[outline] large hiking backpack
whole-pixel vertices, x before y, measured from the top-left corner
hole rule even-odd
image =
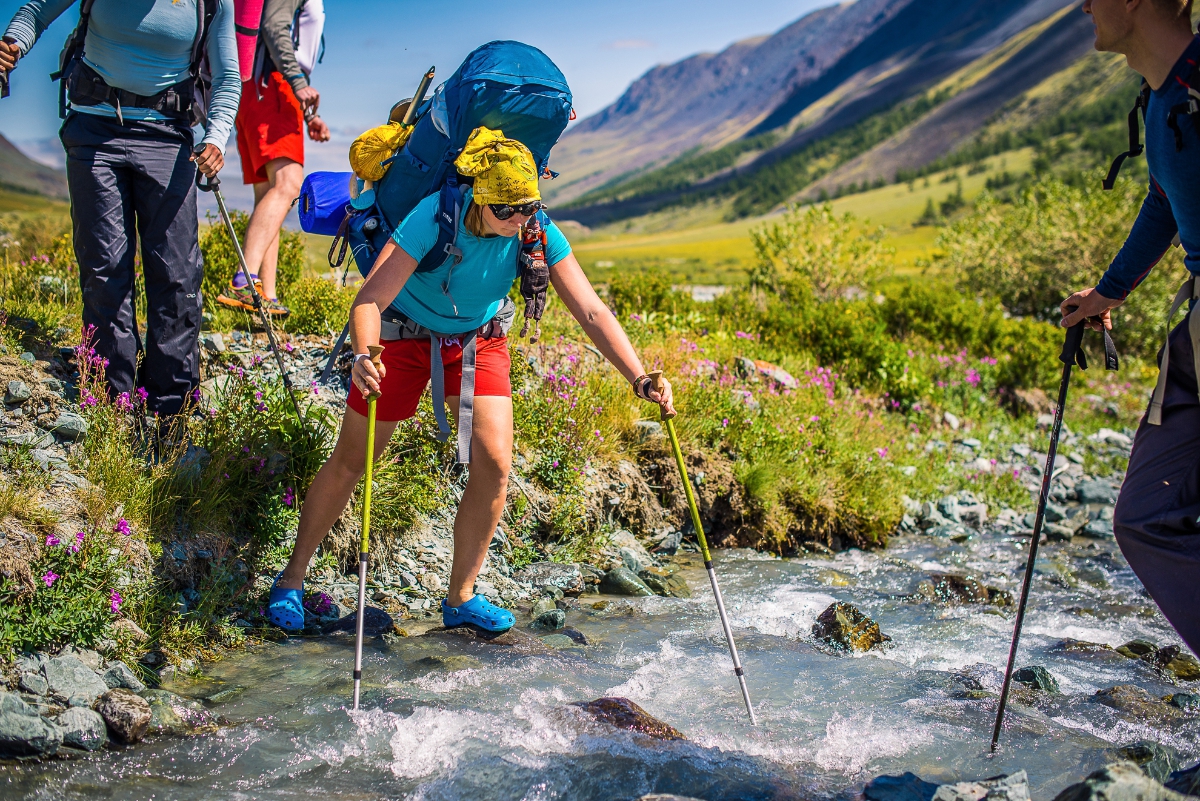
[[[471,52],[456,72],[419,109],[417,120],[405,145],[389,160],[387,174],[376,184],[373,206],[359,210],[346,205],[347,213],[341,221],[339,235],[349,246],[360,271],[365,277],[396,227],[421,200],[436,193],[442,193],[440,208],[451,213],[438,212],[439,241],[418,267],[421,272],[436,269],[450,256],[457,230],[452,210],[462,197],[462,185],[470,183],[458,175],[452,164],[472,131],[479,126],[502,130],[506,136],[523,142],[533,154],[543,175],[552,175],[547,166],[550,151],[571,118],[572,95],[563,74],[546,55],[534,47],[514,41],[493,41]],[[302,192],[301,203],[316,208],[327,204]],[[347,185],[353,174],[345,173],[341,185]],[[329,186],[339,186],[338,180],[323,179]],[[313,225],[329,224],[314,217]],[[306,184],[319,182],[314,174]]]
[[[1144,146],[1140,140],[1140,123],[1144,120],[1151,94],[1150,84],[1143,78],[1137,98],[1127,117],[1129,149],[1115,158],[1106,177],[1102,182],[1103,190],[1113,190],[1116,179],[1125,160],[1141,155],[1144,151]],[[1188,88],[1189,98],[1184,102],[1176,105],[1169,110],[1167,124],[1173,132],[1177,152],[1182,151],[1184,143],[1182,130],[1179,126],[1180,116],[1189,117],[1200,134],[1200,91],[1196,87],[1200,86],[1200,65],[1194,65],[1185,84]],[[1139,121],[1139,113],[1143,119]]]

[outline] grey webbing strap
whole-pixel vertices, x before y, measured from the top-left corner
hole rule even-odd
[[[473,421],[473,407],[476,371],[477,334],[473,332],[464,337],[462,348],[462,371],[458,419],[457,459],[459,464],[470,464]]]
[[[438,440],[444,442],[449,438],[450,430],[445,409],[444,366],[441,355],[440,339],[438,335],[430,332],[431,352],[431,389],[434,414],[439,428]]]
[[[1176,294],[1167,318],[1167,326],[1168,336],[1163,351],[1159,374],[1147,415],[1147,422],[1152,425],[1162,425],[1162,408],[1164,401],[1169,365],[1170,346],[1169,339],[1172,317],[1185,303],[1195,298],[1200,285],[1194,276],[1184,282]],[[1191,313],[1188,318],[1189,335],[1193,346],[1193,355],[1196,366],[1198,383],[1200,383],[1200,314]]]

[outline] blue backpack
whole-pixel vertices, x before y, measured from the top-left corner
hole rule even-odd
[[[365,276],[397,226],[422,199],[439,192],[438,239],[433,249],[419,262],[418,272],[436,269],[449,258],[461,258],[455,242],[466,182],[452,166],[474,128],[481,126],[502,130],[507,137],[519,140],[531,150],[544,177],[553,177],[547,166],[550,151],[572,117],[572,95],[563,74],[546,55],[534,47],[514,41],[494,41],[474,50],[456,71],[418,110],[418,119],[406,144],[389,160],[387,173],[375,186],[374,204],[362,210],[344,204],[345,215],[332,214],[304,225],[305,230],[331,230],[329,216],[340,218],[331,256],[341,240],[343,258],[348,245],[361,273]],[[336,173],[337,179],[322,180],[316,172],[304,184],[309,194],[318,195],[322,184],[338,191],[349,185],[351,173]],[[302,208],[322,209],[332,204],[301,192]]]

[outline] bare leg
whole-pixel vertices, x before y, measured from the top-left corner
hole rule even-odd
[[[367,419],[352,409],[346,408],[337,444],[331,457],[319,471],[307,493],[301,513],[296,545],[277,586],[293,589],[300,589],[309,562],[319,546],[343,512],[365,470]],[[382,455],[398,422],[376,421],[375,459]]]
[[[268,297],[276,297],[276,268],[279,231],[291,207],[293,199],[298,196],[303,180],[303,166],[287,158],[278,158],[267,162],[268,187],[259,199],[256,184],[256,204],[248,226],[244,251],[250,272],[258,274],[262,282],[264,294]],[[274,255],[270,260],[266,259],[268,251],[273,251]]]
[[[474,597],[474,583],[486,558],[488,548],[505,506],[507,482],[512,459],[512,443],[513,410],[511,398],[498,396],[476,396],[472,438],[472,458],[468,483],[459,506],[454,525],[454,557],[446,603],[457,607]],[[447,402],[457,418],[459,397],[448,397]]]

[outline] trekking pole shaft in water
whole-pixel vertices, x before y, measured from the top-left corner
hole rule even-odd
[[[726,612],[699,512],[673,422],[673,415],[662,414],[662,416],[681,478],[698,542],[713,592],[721,625],[729,648],[734,669],[751,723],[756,726],[757,722],[746,683],[744,674]],[[655,371],[649,374],[653,380],[655,391],[661,391],[661,371]]]
[[[1076,353],[1080,347],[1085,324],[1081,322],[1068,330],[1062,354],[1063,368],[1049,444],[1048,452],[1043,474],[1034,526],[1017,610],[1004,679],[991,740],[990,752],[995,751],[1000,733],[1010,688],[1021,631],[1029,597],[1032,579],[1052,480],[1068,387]]]
[[[267,335],[270,349],[276,360],[285,390],[291,401],[298,421],[311,447],[315,445],[304,421],[304,417],[299,407],[290,378],[283,361],[271,325],[249,271],[244,254],[220,189],[219,179],[215,175],[207,178],[206,184],[201,182],[203,175],[198,171],[196,181],[197,187],[203,191],[212,192],[217,203],[220,216],[227,230],[237,257],[239,269],[247,283],[247,287]],[[203,151],[205,145],[199,145],[194,151],[197,155]]]
[[[365,475],[363,502],[363,515],[360,548],[358,606],[356,628],[355,661],[353,675],[353,710],[359,709],[366,596],[366,584],[369,548],[370,510],[372,490],[375,437],[377,393],[372,393],[368,399]],[[379,346],[369,346],[371,360],[377,365],[383,349]]]

